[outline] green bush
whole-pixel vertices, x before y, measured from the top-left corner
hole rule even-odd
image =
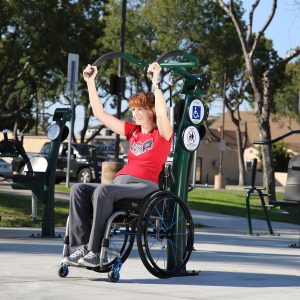
[[[287,151],[288,147],[288,143],[284,141],[280,141],[272,145],[273,155],[274,171],[277,172],[287,172],[289,160],[290,160],[290,155]],[[261,162],[262,162],[262,149],[263,148],[259,147],[258,152],[258,156]],[[262,170],[262,163],[259,163],[258,170]]]

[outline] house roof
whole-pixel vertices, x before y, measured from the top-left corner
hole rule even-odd
[[[270,122],[271,130],[271,135],[272,139],[276,138],[293,130],[300,130],[300,125],[296,121],[287,117],[271,114]],[[257,140],[261,140],[260,134],[258,128],[253,112],[240,112],[241,122],[241,129],[243,133],[245,129],[245,123],[247,123],[248,137],[248,146],[253,145],[253,142]],[[224,136],[226,143],[236,147],[236,128],[234,124],[231,119],[229,112],[226,112],[224,116]],[[289,148],[293,151],[300,153],[300,134],[295,134],[283,139],[289,144]],[[222,123],[222,117],[220,116],[215,120],[209,128],[212,134],[219,138],[221,133]]]

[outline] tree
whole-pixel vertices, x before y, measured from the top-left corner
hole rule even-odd
[[[284,141],[280,141],[272,145],[272,149],[274,162],[274,171],[277,172],[287,172],[288,168],[289,161],[291,157],[287,150],[288,150],[288,143]],[[262,147],[258,147],[258,156],[261,162],[262,162]],[[258,169],[262,169],[262,168],[261,164],[258,168]]]
[[[80,54],[80,65],[84,65],[96,56],[97,47],[101,47],[101,43],[95,44],[98,37],[102,35],[104,26],[103,19],[103,6],[106,1],[87,0],[69,1],[16,1],[1,1],[0,7],[1,11],[0,32],[1,32],[0,51],[1,64],[0,69],[0,82],[1,86],[0,97],[0,123],[3,124],[2,119],[11,120],[8,124],[11,130],[15,122],[14,128],[20,127],[25,121],[24,116],[28,118],[28,124],[32,124],[32,111],[39,108],[39,103],[48,101],[53,103],[60,102],[64,104],[69,104],[69,98],[67,94],[63,97],[66,83],[67,63],[67,55],[71,52]],[[80,82],[78,86],[78,103],[86,101],[83,97],[85,86]],[[23,125],[23,131],[29,130],[30,126]]]
[[[150,63],[154,61],[158,56],[170,49],[167,47],[158,48],[156,41],[157,36],[155,30],[148,21],[148,17],[145,11],[145,5],[144,1],[128,1],[127,6],[126,19],[125,52],[142,61]],[[103,54],[108,52],[119,51],[119,39],[121,27],[121,1],[111,1],[106,4],[105,9],[106,15],[105,22],[111,26],[105,26],[104,36],[101,40],[103,47]],[[141,70],[141,67],[125,61],[124,66],[126,81],[126,92],[122,100],[122,118],[127,114],[128,108],[127,103],[131,95],[140,90],[151,90],[151,81],[147,78],[146,68]],[[117,73],[118,65],[118,59],[106,61],[98,68],[99,73],[98,80],[98,86],[99,94],[105,106],[112,110],[116,108],[118,97],[110,94],[109,85],[109,78],[113,75]],[[89,139],[93,138],[100,131],[101,125],[99,128]],[[162,71],[162,79],[164,80],[166,74]],[[167,90],[167,85],[163,85],[163,91]]]
[[[157,44],[162,45],[166,43],[175,47],[180,47],[189,52],[193,53],[200,61],[202,70],[209,73],[211,80],[211,84],[204,102],[208,103],[214,99],[219,98],[225,98],[225,104],[237,129],[237,150],[239,162],[239,184],[243,186],[245,175],[245,167],[243,154],[247,140],[247,131],[241,127],[239,113],[239,107],[245,99],[243,91],[246,87],[248,82],[245,78],[243,66],[242,52],[238,38],[235,33],[235,29],[230,19],[219,6],[215,1],[163,1],[153,0],[147,2],[147,19],[154,26],[158,41]],[[174,41],[180,41],[176,46]],[[194,73],[200,73],[199,69]],[[223,81],[226,76],[226,82]]]
[[[285,71],[285,79],[282,87],[276,90],[274,95],[275,107],[276,112],[282,115],[296,120],[300,123],[299,105],[300,89],[300,61],[298,61],[287,64]]]
[[[225,1],[219,0],[219,5],[230,17],[235,27],[242,48],[246,70],[253,92],[254,113],[259,129],[262,140],[271,140],[270,124],[269,120],[273,105],[273,88],[271,78],[275,76],[276,72],[281,69],[292,59],[300,54],[300,47],[293,50],[286,58],[280,59],[275,58],[271,63],[263,66],[261,72],[258,71],[255,65],[255,54],[265,32],[272,20],[276,11],[277,5],[277,0],[273,0],[272,9],[270,14],[262,28],[255,35],[253,31],[253,17],[255,10],[259,4],[260,0],[256,0],[251,7],[248,18],[247,31],[244,31],[241,23],[241,19],[236,10],[241,6],[241,2],[230,0],[226,4]],[[263,158],[264,180],[269,195],[271,195],[272,199],[275,199],[275,182],[272,149],[271,145],[263,146]]]

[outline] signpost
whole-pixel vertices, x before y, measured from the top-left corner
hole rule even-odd
[[[66,181],[66,187],[69,187],[70,179],[70,170],[71,148],[71,144],[74,125],[75,109],[74,101],[77,87],[78,79],[79,59],[79,55],[77,54],[69,53],[68,56],[68,89],[71,93],[72,94],[71,99],[71,109],[72,115],[70,125],[70,130],[68,142],[67,164]]]

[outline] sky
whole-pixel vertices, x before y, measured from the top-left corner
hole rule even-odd
[[[297,46],[300,46],[300,0],[298,5],[296,5],[294,0],[278,0],[277,10],[271,23],[265,32],[265,36],[273,40],[274,49],[276,50],[281,57],[285,57],[289,50]],[[259,6],[256,8],[253,20],[253,31],[256,32],[263,26],[267,18],[270,14],[272,6],[272,0],[261,0]],[[75,132],[77,133],[82,129],[83,123],[83,109],[78,106],[76,113],[77,116],[75,124]],[[222,111],[222,99],[213,102],[210,107],[210,115],[219,115]],[[243,2],[244,8],[248,11],[255,0],[244,0]],[[245,15],[245,21],[248,17],[247,11]],[[243,109],[247,110],[249,109],[246,105]],[[53,113],[55,107],[52,107],[52,111],[49,113]],[[93,122],[92,125],[98,124],[97,122]]]
[[[296,46],[300,45],[300,0],[299,4],[295,4],[293,0],[278,0],[277,9],[272,21],[265,33],[266,37],[272,39],[274,47],[282,57],[286,56],[288,50],[289,50]],[[261,0],[260,4],[257,8],[254,17],[254,21],[253,25],[254,31],[258,30],[262,27],[265,22],[271,11],[272,5],[272,0]],[[247,0],[243,1],[245,9],[249,9],[254,1]]]

